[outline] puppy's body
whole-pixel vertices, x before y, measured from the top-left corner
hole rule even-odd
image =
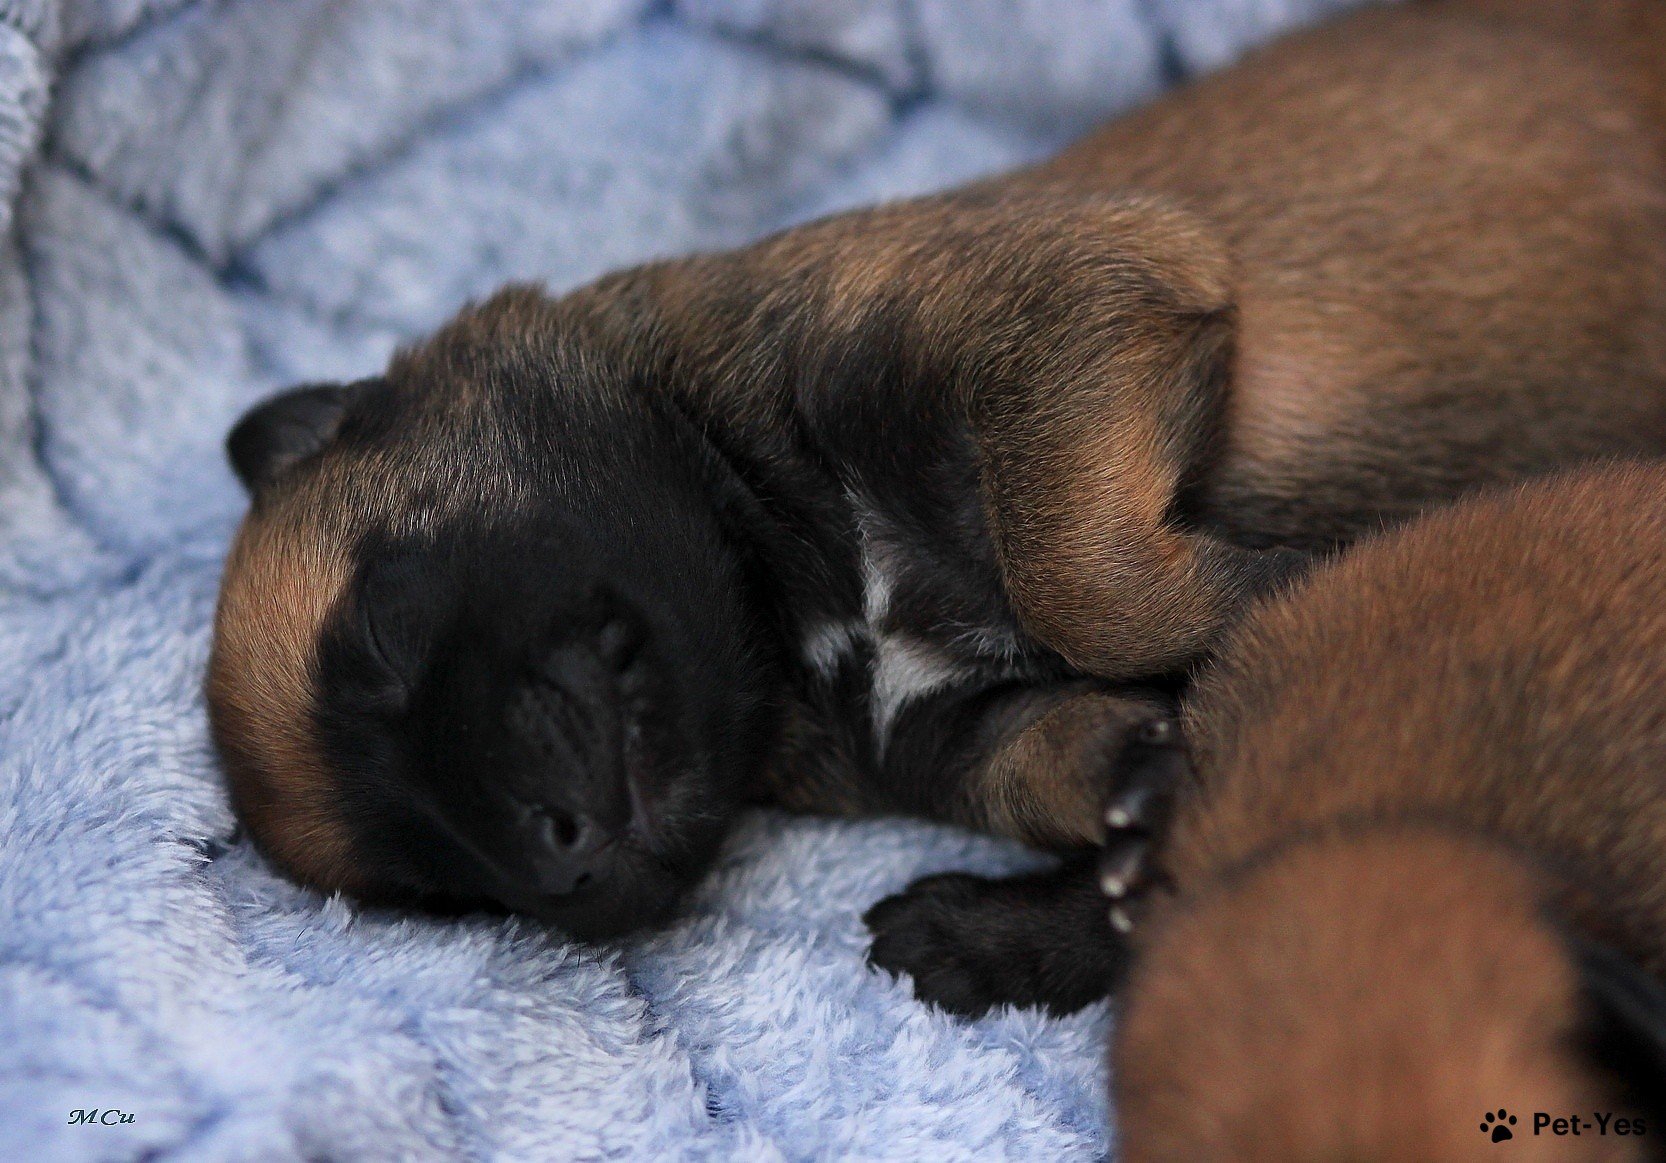
[[[1289,573],[1301,550],[1330,545],[1463,488],[1603,453],[1661,449],[1666,432],[1666,172],[1659,127],[1661,20],[1654,1],[1500,5],[1451,1],[1373,11],[1273,48],[1096,136],[1049,165],[950,194],[817,222],[741,250],[625,271],[557,301],[514,290],[468,312],[371,383],[282,399],[249,416],[232,445],[256,501],[228,568],[210,677],[210,701],[240,807],[267,849],[303,880],[373,895],[493,896],[587,929],[638,923],[653,910],[608,906],[633,874],[596,863],[622,828],[686,879],[744,793],[805,810],[919,812],[1070,850],[1099,836],[1098,806],[1131,736],[1166,707],[1162,689],[1105,685],[1171,677],[1203,654],[1247,598]],[[587,883],[583,911],[558,892],[514,892],[515,860],[462,884],[448,874],[494,849],[521,850],[549,884]],[[399,657],[375,643],[377,555],[401,558]],[[414,723],[416,707],[451,729],[443,771]],[[648,678],[617,679],[610,641],[624,635]],[[516,786],[512,802],[474,819],[465,804],[500,794],[493,780]],[[740,716],[745,740],[723,744],[722,722]],[[880,961],[919,967],[883,938]],[[904,908],[891,935],[921,928]],[[521,561],[515,538],[544,548]]]
[[[1651,1140],[1598,1134],[1533,1142],[1531,1114],[1653,1116],[1645,1125],[1658,1140],[1666,1078],[1666,735],[1666,467],[1616,467],[1468,502],[1364,546],[1247,616],[1189,698],[1198,781],[1182,795],[1162,860],[1179,900],[1159,907],[1128,986],[1114,1060],[1128,1159],[1470,1158],[1487,1142],[1478,1121],[1502,1106],[1521,1117],[1515,1150],[1537,1157],[1636,1158]]]

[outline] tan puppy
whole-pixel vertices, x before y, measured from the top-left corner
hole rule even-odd
[[[1071,852],[1098,839],[1105,787],[1128,776],[1173,687],[1252,595],[1289,573],[1304,549],[1325,548],[1459,490],[1603,452],[1666,451],[1666,177],[1661,116],[1666,14],[1658,0],[1450,1],[1372,10],[1279,45],[1114,125],[1046,166],[950,194],[826,220],[735,251],[628,270],[556,301],[519,288],[473,308],[369,382],[302,389],[251,412],[230,443],[255,502],[227,566],[209,678],[210,706],[239,812],[267,852],[302,881],[380,899],[502,903],[595,935],[657,920],[706,865],[738,804],[756,798],[807,811],[923,813]],[[961,1009],[1004,997],[1074,1004],[1102,988],[1102,967],[1037,974],[993,945],[994,970],[927,977],[972,934],[1023,933],[1027,908],[1060,886],[999,887],[940,881],[874,915],[880,963],[915,970],[924,990]],[[1070,898],[1096,911],[1089,880]]]
[[[1666,646],[1666,466],[1601,470],[1467,502],[1364,545],[1248,616],[1195,689],[1186,713],[1196,741],[1197,781],[1183,790],[1161,864],[1180,897],[1158,902],[1127,988],[1113,1059],[1126,1160],[1438,1160],[1483,1157],[1503,1112],[1512,1158],[1633,1159],[1666,1153]]]

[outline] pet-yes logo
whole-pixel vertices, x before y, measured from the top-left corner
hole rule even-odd
[[[1588,1118],[1578,1114],[1558,1116],[1545,1112],[1535,1112],[1532,1117],[1531,1135],[1535,1137],[1546,1135],[1559,1138],[1569,1136],[1641,1136],[1647,1133],[1645,1120],[1635,1117],[1617,1117],[1611,1112],[1594,1112]],[[1513,1140],[1517,1137],[1518,1119],[1504,1108],[1484,1113],[1478,1128],[1495,1144]]]

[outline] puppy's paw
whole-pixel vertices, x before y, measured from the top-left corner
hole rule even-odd
[[[988,830],[1018,838],[1045,849],[1064,851],[1097,846],[1104,841],[1103,813],[1110,790],[1131,787],[1157,787],[1168,770],[1169,740],[1177,735],[1171,698],[1150,688],[1076,686],[1063,693],[1051,692],[1051,703],[999,746],[971,790],[971,801],[983,810],[973,822]],[[1044,690],[1035,697],[1045,704],[1050,694]]]
[[[874,936],[868,957],[870,964],[899,976],[905,974],[912,977],[916,996],[951,1013],[973,1018],[1011,998],[1017,984],[1003,979],[1012,976],[1010,969],[984,957],[978,900],[987,880],[964,874],[947,874],[918,880],[903,892],[882,900],[867,912],[863,919]]]
[[[1171,719],[1157,718],[1133,728],[1117,757],[1117,782],[1104,811],[1106,838],[1098,860],[1098,884],[1111,905],[1109,915],[1112,927],[1124,937],[1132,932],[1153,891],[1166,887],[1156,860],[1179,788],[1191,772],[1190,762],[1178,729]]]
[[[975,1018],[1000,1005],[1039,1006],[1057,1014],[1072,1012],[1106,994],[1120,966],[1124,946],[1105,930],[1091,865],[1083,863],[1048,872],[998,880],[958,873],[927,877],[875,905],[863,918],[874,936],[868,959],[875,967],[912,978],[916,997],[951,1013]]]

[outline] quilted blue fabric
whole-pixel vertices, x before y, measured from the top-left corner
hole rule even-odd
[[[223,434],[241,409],[280,385],[376,370],[392,348],[507,278],[541,278],[558,289],[645,257],[724,245],[842,206],[934,188],[1035,157],[1098,120],[1338,0],[0,0],[0,1129],[0,1154],[15,1159],[1097,1158],[1107,1154],[1102,1009],[1060,1021],[1011,1010],[968,1025],[922,1008],[902,985],[865,968],[862,908],[929,870],[1015,868],[1030,858],[1014,848],[927,825],[751,818],[682,922],[663,933],[598,950],[516,922],[448,922],[369,911],[291,887],[237,840],[205,729],[200,680],[220,559],[244,501],[220,453]]]

